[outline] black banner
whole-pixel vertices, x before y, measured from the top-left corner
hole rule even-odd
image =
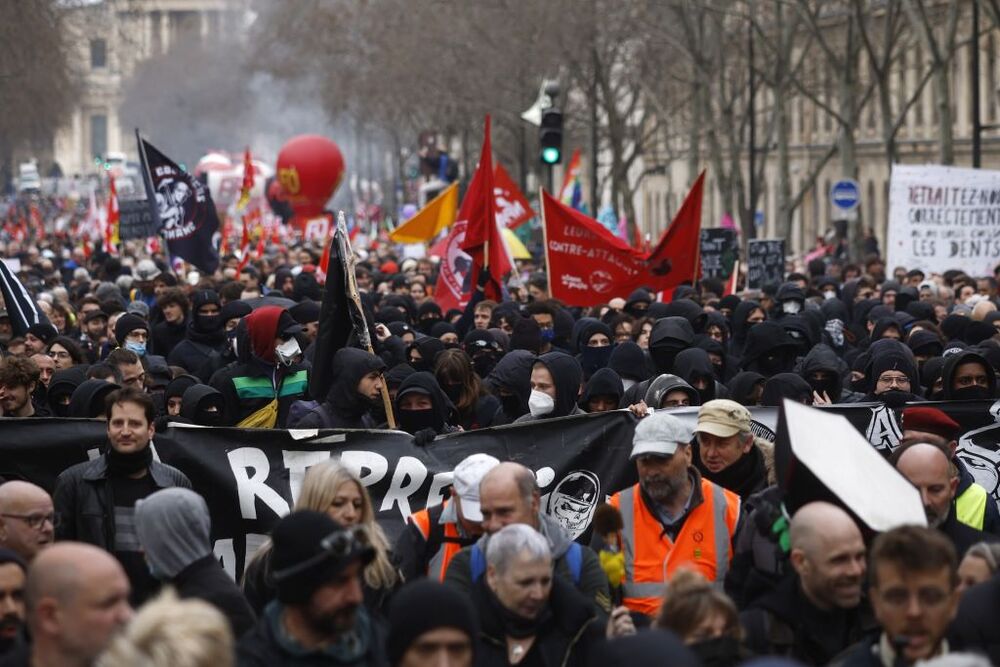
[[[372,497],[379,520],[392,539],[402,527],[405,515],[446,498],[454,465],[476,451],[521,463],[534,471],[543,493],[542,508],[577,537],[585,534],[598,501],[636,482],[635,467],[629,460],[635,420],[628,411],[614,411],[445,435],[423,448],[415,446],[410,435],[396,431],[301,431],[223,428],[173,427],[153,438],[157,458],[182,470],[206,499],[212,518],[215,551],[230,573],[242,572],[246,557],[262,543],[276,520],[294,505],[307,467],[329,458],[336,458],[361,478]],[[28,479],[52,492],[58,474],[69,466],[96,457],[105,443],[105,423],[98,420],[50,419],[0,419],[0,475],[5,479]],[[996,500],[1000,475],[1000,401],[961,401],[923,404],[942,409],[964,427],[958,452],[976,479]],[[898,412],[876,403],[831,406],[824,409],[843,414],[877,449],[887,453],[898,446],[902,431]],[[773,441],[778,419],[777,408],[752,408],[755,434]],[[696,420],[698,407],[673,409],[672,413],[692,423]]]
[[[147,194],[150,199],[155,197],[159,226],[159,233],[165,238],[171,255],[180,257],[207,273],[212,273],[217,269],[219,262],[217,236],[220,230],[218,215],[207,186],[189,174],[148,142],[139,137],[139,150],[152,192]]]
[[[156,212],[147,199],[119,199],[119,236],[122,241],[138,239],[147,239],[157,234],[158,221]]]
[[[771,283],[777,284],[782,282],[785,274],[785,241],[781,239],[758,239],[748,241],[747,262],[747,289],[762,289],[764,285]]]
[[[736,231],[732,229],[720,228],[703,228],[700,233],[700,254],[701,278],[710,278],[727,279],[731,274],[734,264],[738,257],[738,245]]]

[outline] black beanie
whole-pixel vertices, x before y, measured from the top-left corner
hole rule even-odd
[[[329,535],[345,529],[324,513],[308,510],[300,510],[292,513],[281,519],[272,531],[272,543],[271,574],[276,587],[277,599],[285,604],[302,604],[308,601],[314,591],[334,578],[344,567],[360,558],[365,566],[375,557],[372,549],[358,544],[347,553],[338,555],[325,550],[321,543]],[[287,574],[283,573],[314,559],[313,564]],[[326,551],[327,557],[321,557]]]
[[[144,319],[134,314],[127,313],[119,318],[115,325],[115,338],[120,345],[123,345],[126,338],[132,331],[142,329],[149,333],[149,325]]]
[[[540,351],[542,342],[541,335],[541,329],[534,318],[526,317],[518,320],[514,325],[510,341],[511,349],[525,349],[537,355]]]
[[[467,596],[454,589],[439,582],[428,579],[422,579],[408,584],[393,596],[388,612],[389,630],[386,647],[390,665],[398,665],[409,648],[423,634],[439,628],[454,628],[468,635],[474,648],[478,635],[478,616]]]
[[[54,338],[59,335],[58,332],[53,325],[45,323],[37,323],[27,327],[27,332],[39,339],[47,345]]]

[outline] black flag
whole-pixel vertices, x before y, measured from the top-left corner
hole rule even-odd
[[[206,273],[214,273],[219,264],[218,245],[216,237],[220,229],[219,219],[208,188],[198,180],[183,170],[173,161],[144,139],[139,137],[139,154],[149,178],[147,187],[153,190],[146,194],[150,201],[155,201],[159,222],[159,232],[166,241],[171,255],[180,257]]]

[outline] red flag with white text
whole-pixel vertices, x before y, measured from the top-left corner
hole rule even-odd
[[[527,199],[517,186],[504,167],[498,161],[494,174],[494,186],[496,218],[498,224],[513,230],[536,216]]]

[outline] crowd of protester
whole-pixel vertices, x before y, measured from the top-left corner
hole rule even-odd
[[[481,279],[466,308],[443,310],[433,297],[437,266],[428,259],[399,259],[387,245],[362,253],[355,274],[373,335],[374,353],[351,344],[331,356],[327,394],[310,395],[323,296],[314,247],[276,247],[246,266],[228,255],[214,276],[179,270],[130,246],[118,257],[10,241],[2,250],[19,261],[18,279],[47,320],[14,335],[11,312],[0,310],[0,408],[5,418],[70,417],[106,420],[108,444],[98,457],[63,471],[52,490],[18,479],[0,484],[0,665],[449,665],[733,665],[773,655],[808,665],[1000,664],[1000,516],[996,504],[955,451],[963,427],[931,401],[996,399],[1000,352],[997,278],[894,268],[890,275],[877,257],[857,266],[829,256],[762,290],[724,296],[719,280],[679,286],[666,301],[644,289],[591,308],[570,307],[549,298],[546,276],[530,266],[507,284],[503,301],[486,300]],[[629,455],[639,481],[599,506],[585,544],[543,511],[536,475],[517,462],[472,453],[455,468],[449,500],[413,514],[394,541],[383,531],[365,485],[334,459],[308,469],[293,511],[279,521],[237,582],[227,576],[213,552],[208,505],[184,473],[155,459],[149,442],[170,423],[250,428],[386,428],[385,391],[397,426],[424,447],[443,434],[624,408],[638,420]],[[848,507],[827,498],[792,498],[776,484],[774,444],[751,430],[751,406],[778,406],[786,399],[816,406],[863,402],[902,410],[902,434],[889,462],[921,495],[928,527],[902,526],[875,536]],[[698,409],[695,426],[671,413],[678,406]]]

